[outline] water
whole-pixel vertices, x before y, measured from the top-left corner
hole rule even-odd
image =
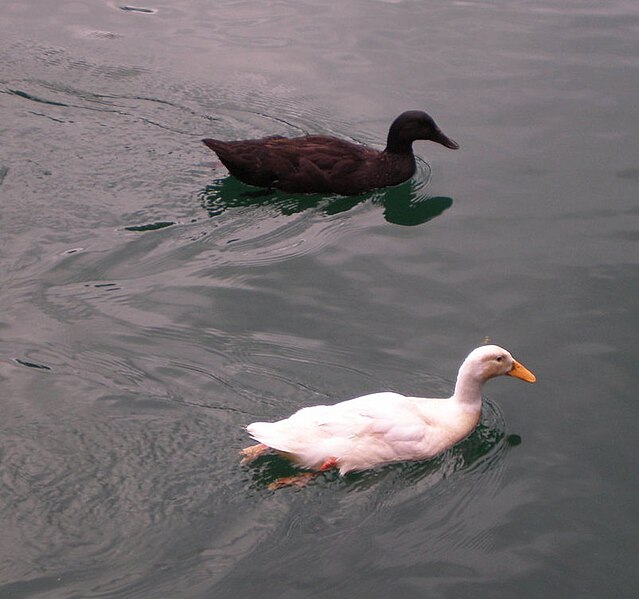
[[[634,2],[419,2],[159,1],[128,5],[110,1],[8,2],[0,20],[0,219],[0,380],[2,415],[0,450],[0,597],[387,597],[398,592],[408,597],[633,597],[637,583],[637,324],[639,141],[636,115],[639,62],[639,9]],[[489,383],[481,425],[466,441],[426,463],[393,465],[343,478],[329,473],[302,490],[267,491],[267,483],[288,470],[281,460],[267,457],[252,468],[239,467],[237,451],[249,442],[241,427],[256,419],[278,419],[305,405],[328,403],[383,389],[423,395],[449,394],[462,357],[487,337],[509,349],[539,377],[536,386],[502,379]],[[456,152],[418,141],[419,173],[409,184],[355,198],[243,195],[247,188],[230,178],[199,140],[206,135],[230,139],[271,134],[330,133],[380,146],[395,115],[411,108],[426,109],[462,148]]]

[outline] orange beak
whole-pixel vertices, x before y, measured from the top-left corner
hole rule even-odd
[[[511,369],[506,374],[520,379],[533,384],[536,380],[536,376],[525,367],[521,364],[515,360],[513,360],[513,365]]]

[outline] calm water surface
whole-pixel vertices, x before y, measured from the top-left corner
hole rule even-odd
[[[639,583],[637,484],[639,208],[639,5],[634,1],[333,1],[158,0],[129,6],[112,0],[4,1],[0,18],[0,404],[0,598],[83,598],[390,597],[634,597]],[[278,419],[301,407],[387,389],[418,395],[448,394],[463,356],[487,337],[511,349],[539,378],[535,386],[504,378],[488,384],[481,426],[455,449],[427,463],[394,465],[342,478],[330,473],[302,490],[267,491],[267,483],[288,470],[281,460],[267,457],[252,468],[239,467],[237,451],[249,441],[241,427],[256,419]],[[202,136],[233,138],[274,134],[331,133],[380,147],[394,116],[409,108],[427,109],[462,148],[457,152],[418,141],[419,173],[405,185],[354,198],[276,195],[251,198],[199,141]]]

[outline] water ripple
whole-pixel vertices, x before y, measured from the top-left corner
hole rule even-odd
[[[106,584],[111,588],[133,583],[147,568],[145,560],[161,561],[169,556],[154,540],[166,534],[167,527],[179,526],[181,521],[200,517],[214,490],[205,480],[213,475],[213,468],[206,457],[220,451],[216,443],[211,441],[210,422],[202,418],[180,417],[168,429],[162,418],[132,414],[124,418],[113,412],[111,419],[97,415],[75,419],[68,416],[58,430],[50,423],[45,426],[26,425],[6,432],[3,443],[0,500],[0,512],[6,525],[5,534],[31,539],[27,551],[23,544],[22,578],[38,580],[48,571],[56,572],[73,587],[73,580],[93,578],[95,584]],[[36,564],[46,558],[46,569],[39,572]],[[65,568],[71,561],[76,565],[72,572]],[[193,479],[200,479],[203,484],[192,487]],[[147,554],[143,560],[135,558],[135,554]],[[215,492],[226,494],[219,486]]]

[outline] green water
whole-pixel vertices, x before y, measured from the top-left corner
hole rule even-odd
[[[8,2],[0,18],[0,512],[0,597],[236,598],[435,597],[635,597],[638,582],[637,435],[639,224],[639,6],[629,0],[601,2],[515,1],[442,2],[161,0],[132,6],[112,1]],[[481,424],[468,440],[428,463],[392,465],[343,478],[327,473],[302,490],[267,491],[267,483],[289,469],[271,457],[251,468],[239,467],[237,451],[250,441],[241,427],[257,419],[279,419],[302,407],[385,390],[428,396],[449,394],[461,359],[487,338],[508,348],[539,377],[535,386],[504,378],[489,382]],[[427,110],[462,148],[457,152],[418,141],[419,174],[407,184],[354,198],[288,195],[248,196],[199,141],[204,135],[227,139],[324,132],[380,147],[393,117],[412,108]]]

